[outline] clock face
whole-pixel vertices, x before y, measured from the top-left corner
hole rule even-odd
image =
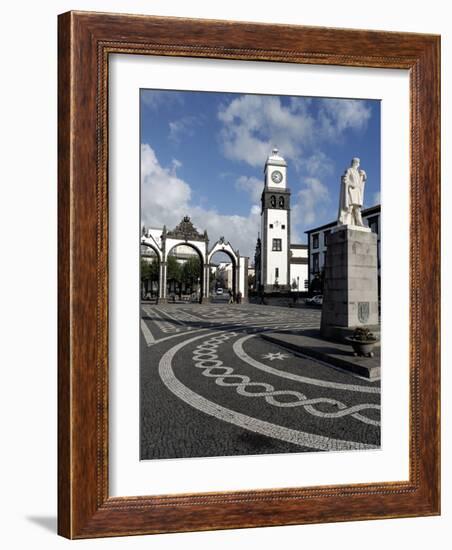
[[[283,177],[282,173],[280,171],[276,170],[272,172],[271,178],[274,183],[279,183],[282,181]]]

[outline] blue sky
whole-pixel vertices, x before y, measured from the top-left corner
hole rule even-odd
[[[184,215],[189,215],[200,230],[207,229],[212,245],[222,234],[243,254],[253,256],[260,220],[259,198],[263,187],[263,169],[266,158],[275,145],[288,163],[288,185],[292,192],[292,242],[306,242],[305,230],[336,219],[340,178],[354,156],[361,157],[361,166],[366,172],[365,207],[379,202],[380,180],[380,102],[375,100],[359,100],[200,92],[141,90],[141,172],[142,224],[153,227],[174,227]]]

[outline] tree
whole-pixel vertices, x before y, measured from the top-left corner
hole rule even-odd
[[[142,284],[142,292],[144,297],[150,290],[152,293],[153,285],[154,280],[159,284],[159,264],[158,260],[154,257],[151,261],[141,258],[140,267],[140,277]]]
[[[154,257],[151,261],[141,258],[140,274],[141,280],[158,280],[159,276],[159,264],[158,260]]]
[[[142,281],[149,279],[150,265],[151,262],[146,261],[145,259],[141,258],[140,271],[140,276]]]
[[[180,264],[175,256],[169,255],[167,261],[167,278],[168,292],[172,294],[181,293],[182,268]]]
[[[182,276],[182,270],[181,266],[177,260],[175,256],[169,255],[167,261],[167,281],[174,281],[181,282]]]
[[[182,281],[187,284],[191,286],[201,277],[201,263],[199,257],[190,257],[184,264],[182,268]]]

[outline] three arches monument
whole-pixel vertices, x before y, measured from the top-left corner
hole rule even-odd
[[[193,224],[189,216],[185,216],[173,230],[167,230],[166,226],[157,234],[151,230],[147,231],[143,228],[140,242],[141,246],[148,247],[153,251],[158,262],[158,291],[157,302],[162,303],[168,302],[168,259],[171,253],[179,246],[187,246],[195,251],[200,261],[200,288],[199,303],[207,303],[210,299],[210,270],[212,266],[211,261],[216,252],[222,252],[230,258],[232,265],[232,282],[231,289],[235,297],[240,293],[243,301],[248,301],[248,266],[249,258],[241,255],[224,237],[220,237],[210,249],[209,244],[209,238],[206,230],[201,234]]]

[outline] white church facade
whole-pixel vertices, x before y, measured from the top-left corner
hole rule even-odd
[[[256,282],[257,290],[264,293],[297,291],[304,292],[308,285],[308,246],[303,244],[291,244],[291,193],[287,183],[287,164],[284,158],[278,154],[278,149],[273,149],[272,153],[267,159],[264,169],[264,187],[261,198],[261,223],[260,234],[257,241],[255,256]]]

